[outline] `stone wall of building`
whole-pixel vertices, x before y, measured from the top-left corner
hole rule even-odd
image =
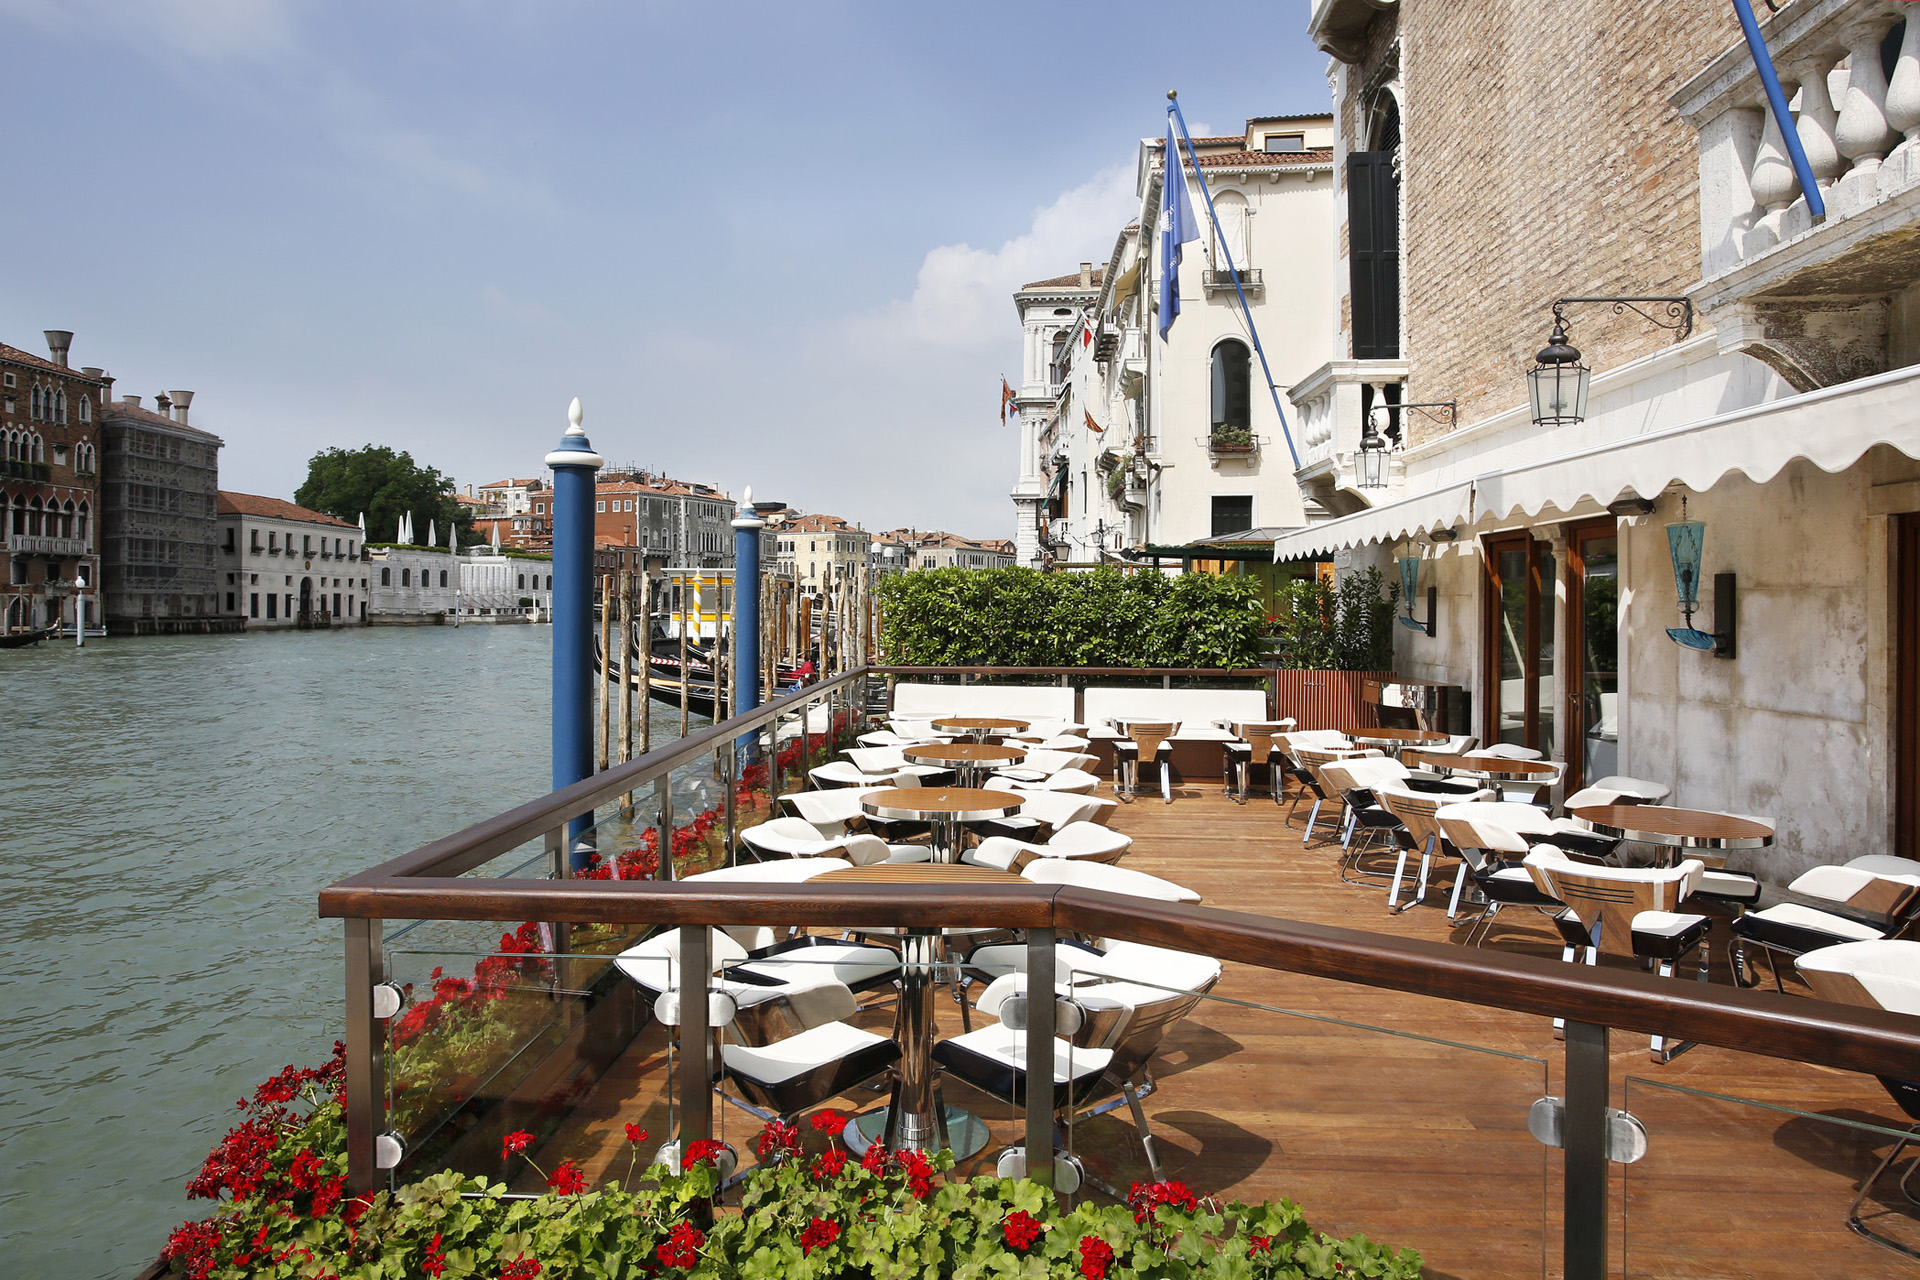
[[[1558,296],[1678,295],[1700,278],[1696,135],[1667,102],[1670,93],[1741,36],[1732,9],[1723,5],[1653,5],[1640,0],[1610,0],[1553,10],[1476,0],[1403,0],[1397,20],[1384,13],[1370,31],[1367,61],[1342,73],[1347,148],[1363,150],[1367,99],[1399,71],[1402,138],[1402,312],[1412,400],[1459,402],[1459,427],[1525,401],[1525,371],[1550,330],[1549,304]],[[1604,306],[1578,307],[1572,338],[1596,370],[1624,363],[1674,342],[1674,335]],[[1415,419],[1415,443],[1449,428]]]

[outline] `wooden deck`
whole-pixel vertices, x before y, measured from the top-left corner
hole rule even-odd
[[[1526,1132],[1527,1107],[1540,1095],[1561,1092],[1561,1049],[1544,1019],[1232,965],[1207,1001],[1170,1034],[1154,1069],[1159,1088],[1145,1101],[1168,1175],[1222,1199],[1293,1198],[1320,1229],[1419,1249],[1434,1276],[1557,1276],[1560,1272],[1558,1157]],[[1666,1066],[1650,1062],[1644,1037],[1614,1036],[1614,1103],[1636,1113],[1651,1133],[1648,1157],[1614,1173],[1613,1271],[1626,1276],[1915,1276],[1920,1266],[1850,1234],[1843,1224],[1847,1203],[1892,1142],[1841,1122],[1860,1121],[1903,1129],[1906,1123],[1875,1080],[1719,1049],[1695,1048]],[[1442,941],[1464,933],[1444,918],[1452,867],[1444,866],[1423,907],[1389,916],[1384,887],[1343,885],[1336,875],[1337,841],[1307,844],[1264,796],[1237,807],[1211,786],[1186,786],[1168,806],[1155,797],[1116,810],[1110,825],[1136,837],[1124,865],[1187,884],[1214,906]],[[577,1157],[595,1180],[627,1169],[622,1122],[640,1122],[658,1138],[668,1132],[664,1046],[652,1026],[577,1105],[540,1162]],[[1148,1175],[1124,1109],[1075,1126],[1071,1142],[1097,1176],[1120,1187]],[[990,1120],[995,1141],[961,1172],[990,1171],[994,1151],[1020,1139],[1018,1115],[952,1081],[945,1096]],[[1558,957],[1558,940],[1543,916],[1509,908],[1487,946]],[[1920,1222],[1887,1177],[1868,1209],[1889,1233],[1920,1243]],[[716,1120],[743,1154],[760,1126],[742,1111],[723,1105]],[[1727,982],[1723,925],[1715,923],[1714,981]],[[941,1033],[959,1031],[957,1007],[941,1000]],[[866,1091],[841,1105],[866,1110],[885,1098]],[[1688,1091],[1706,1090],[1768,1105],[1721,1102]],[[877,1028],[891,1022],[884,1006],[866,1015]]]

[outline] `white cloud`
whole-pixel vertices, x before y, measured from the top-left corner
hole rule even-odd
[[[921,265],[912,298],[895,303],[865,321],[864,327],[910,341],[933,341],[969,348],[1008,343],[1018,335],[1011,307],[1011,294],[1026,282],[1070,273],[1082,260],[1104,264],[1110,256],[1115,237],[1138,209],[1130,165],[1106,169],[1037,211],[1028,230],[991,250],[965,244],[943,245],[928,251]]]
[[[292,5],[286,0],[0,0],[0,17],[11,18],[59,35],[114,39],[129,46],[210,61],[247,60],[276,55],[291,47],[293,34]]]

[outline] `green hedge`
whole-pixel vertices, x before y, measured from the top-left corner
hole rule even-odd
[[[1171,577],[1152,572],[1128,574],[1105,568],[1083,573],[1046,573],[1023,566],[989,570],[931,569],[890,576],[880,582],[883,654],[888,664],[926,666],[1066,666],[1247,668],[1259,665],[1266,622],[1258,585],[1247,579],[1200,574]]]

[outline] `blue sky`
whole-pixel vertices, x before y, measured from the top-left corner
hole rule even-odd
[[[14,193],[0,207],[11,267],[0,295],[0,340],[41,353],[43,328],[74,329],[73,363],[107,367],[121,393],[195,390],[194,423],[223,435],[222,486],[289,497],[318,448],[387,442],[467,483],[535,473],[579,394],[593,441],[606,456],[860,521],[1010,537],[1015,439],[997,420],[998,377],[1019,373],[1011,288],[1106,256],[1130,209],[1134,141],[1162,130],[1165,89],[1178,86],[1191,124],[1236,132],[1247,115],[1327,108],[1324,62],[1303,36],[1307,4],[730,4],[462,0],[0,0]]]

